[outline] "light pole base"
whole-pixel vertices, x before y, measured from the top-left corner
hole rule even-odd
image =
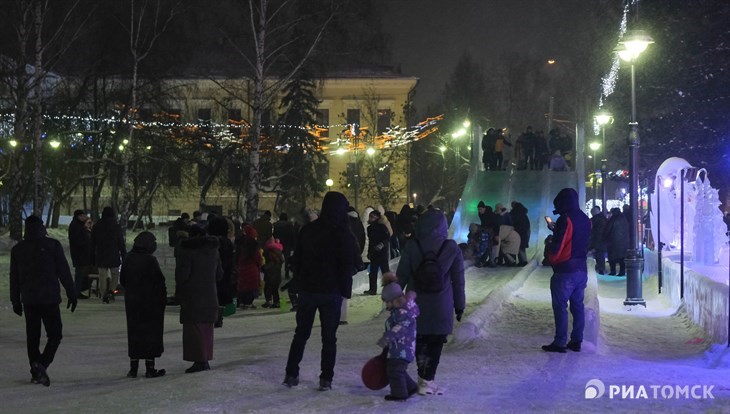
[[[644,261],[637,250],[630,250],[628,256],[625,260],[627,275],[627,297],[624,302],[624,305],[630,306],[639,305],[646,307],[646,303],[643,298],[642,287],[642,273]]]
[[[646,303],[644,299],[642,298],[628,298],[623,302],[624,306],[635,306],[640,305],[645,307],[646,309]]]

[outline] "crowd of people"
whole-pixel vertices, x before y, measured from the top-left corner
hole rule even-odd
[[[543,131],[533,131],[533,127],[529,127],[513,141],[511,134],[505,137],[505,130],[500,128],[489,128],[482,138],[481,145],[483,153],[482,160],[485,170],[506,170],[508,165],[512,164],[517,170],[533,170],[540,171],[546,168],[552,171],[564,171],[570,168],[570,161],[573,157],[573,145],[570,137],[561,134],[558,128],[551,129],[546,137]]]
[[[263,290],[263,308],[281,308],[280,291],[287,290],[297,324],[286,364],[284,386],[298,386],[299,366],[317,311],[320,316],[322,335],[320,390],[330,390],[334,375],[337,327],[346,323],[347,300],[352,295],[352,275],[368,267],[362,256],[366,251],[372,284],[365,295],[376,295],[378,274],[382,273],[386,281],[380,296],[392,316],[380,344],[391,351],[388,375],[392,382],[388,400],[402,400],[417,392],[423,395],[444,393],[434,380],[444,342],[453,329],[453,318],[460,320],[465,308],[463,257],[455,242],[447,239],[447,218],[439,209],[404,206],[399,213],[383,211],[382,207],[366,209],[368,229],[342,193],[330,192],[325,195],[320,212],[304,208],[295,221],[282,213],[274,224],[268,211],[250,224],[213,214],[183,213],[170,226],[167,238],[176,258],[174,295],[169,296],[163,272],[154,254],[158,247],[155,235],[147,230],[138,233],[128,253],[115,211],[110,207],[103,208],[100,220],[94,224],[84,210],[75,211],[68,232],[74,278],[60,243],[48,236],[40,218],[30,215],[26,220],[24,241],[15,246],[11,254],[10,288],[14,312],[20,316],[25,312],[29,363],[32,383],[51,385],[47,372],[62,338],[60,283],[64,287],[72,313],[88,288],[90,275],[98,274],[102,303],[113,303],[118,292],[123,289],[126,319],[130,378],[137,377],[141,359],[145,361],[145,378],[164,377],[166,370],[157,368],[154,361],[163,354],[164,313],[168,306],[179,305],[184,360],[192,363],[186,374],[209,370],[214,348],[214,329],[223,325],[223,317],[238,310],[256,309],[255,301]],[[415,360],[418,366],[418,382],[408,379],[404,369]],[[45,326],[49,338],[43,351],[39,351],[41,325]],[[401,256],[396,272],[390,272],[389,259]],[[420,278],[421,273],[436,275],[428,282]],[[430,273],[421,268],[433,262]]]
[[[481,200],[477,206],[480,222],[470,224],[466,243],[460,244],[465,258],[473,260],[476,267],[517,266],[525,266],[527,262],[526,250],[529,246],[530,232],[530,221],[528,215],[528,209],[521,203],[517,201],[512,201],[510,212],[501,203],[497,203],[494,207],[488,206]]]

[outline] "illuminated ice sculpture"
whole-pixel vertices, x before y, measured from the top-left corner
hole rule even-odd
[[[684,175],[684,245],[686,258],[705,265],[718,264],[721,249],[727,241],[720,205],[718,190],[711,187],[706,169],[694,169],[686,160],[674,156],[664,161],[657,171],[655,179],[655,191],[651,196],[652,211],[650,216],[653,240],[657,246],[657,230],[658,226],[656,221],[657,191],[661,191],[660,201],[661,215],[661,240],[665,245],[664,249],[671,251],[679,249],[681,237],[681,180]],[[696,174],[687,175],[686,171],[697,171]]]

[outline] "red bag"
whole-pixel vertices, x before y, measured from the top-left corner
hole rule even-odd
[[[361,375],[363,383],[368,389],[374,390],[378,390],[382,389],[388,385],[387,370],[387,348],[384,348],[381,354],[372,358],[366,362],[362,369]]]

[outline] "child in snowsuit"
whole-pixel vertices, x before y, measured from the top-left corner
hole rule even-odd
[[[264,256],[265,264],[263,265],[264,281],[264,294],[266,302],[261,306],[265,308],[280,308],[279,288],[281,284],[282,276],[282,266],[284,259],[282,252],[283,247],[279,240],[272,237],[266,243],[264,247]]]
[[[415,360],[416,334],[416,318],[420,312],[415,302],[415,292],[404,293],[402,288],[397,282],[397,276],[392,272],[387,272],[383,277],[383,288],[380,296],[390,313],[385,323],[385,332],[378,342],[379,346],[387,348],[387,375],[390,385],[391,393],[383,398],[389,401],[400,401],[405,400],[418,391],[418,385],[407,373],[408,364]]]

